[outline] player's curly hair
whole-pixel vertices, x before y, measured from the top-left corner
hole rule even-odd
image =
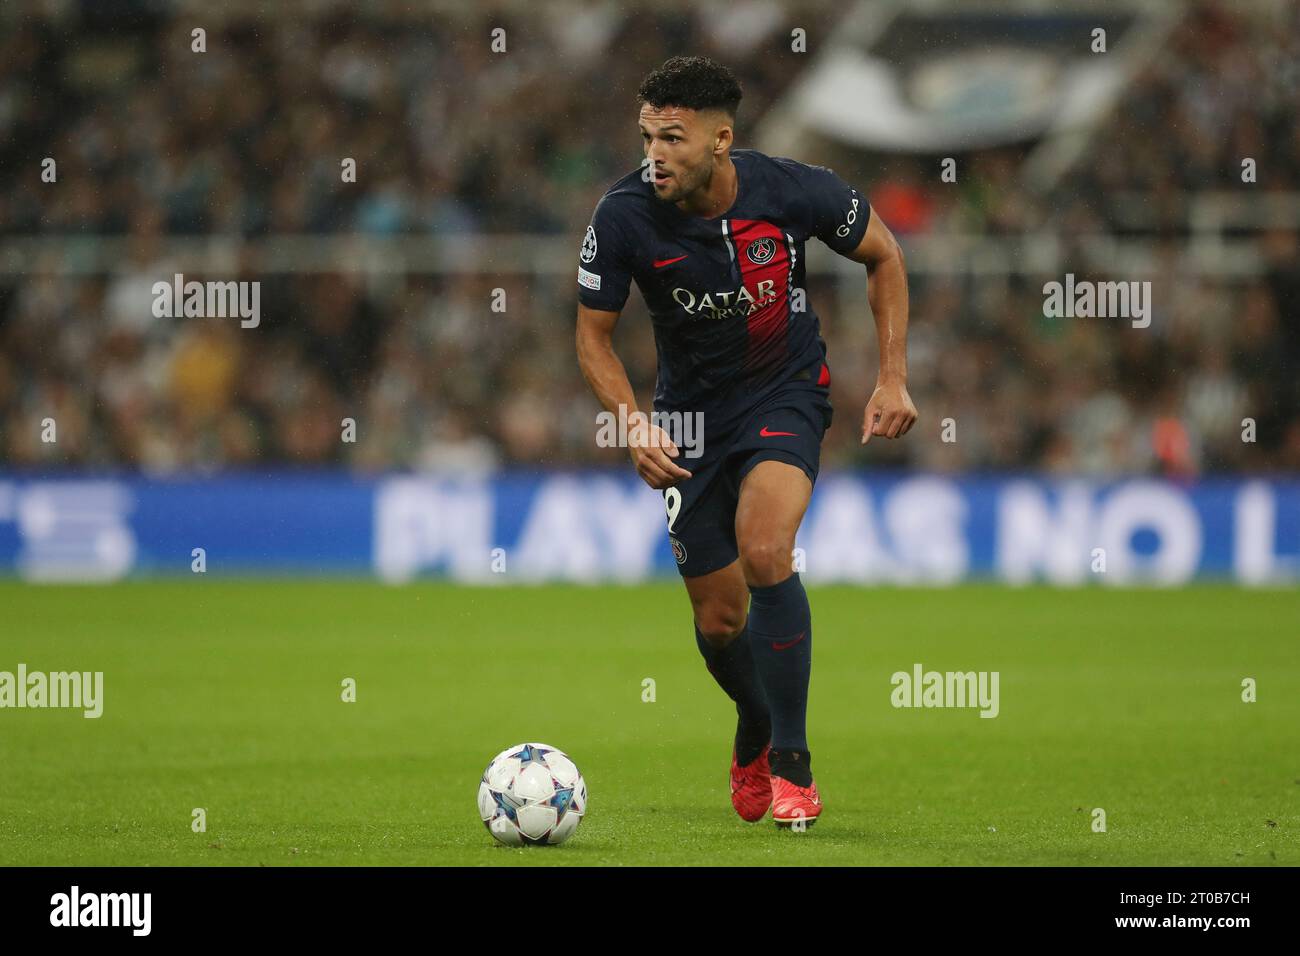
[[[722,110],[734,121],[743,92],[738,80],[728,68],[707,57],[699,56],[676,56],[665,61],[663,65],[646,76],[638,91],[637,100],[657,108],[673,106],[697,110],[716,109]]]

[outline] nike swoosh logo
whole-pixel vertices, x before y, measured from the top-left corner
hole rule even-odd
[[[688,257],[688,255],[683,255],[675,258],[663,260],[655,260],[653,264],[655,268],[660,268],[682,260]]]
[[[788,642],[780,643],[773,641],[771,645],[774,651],[782,651],[791,647],[803,640],[806,635],[806,631],[801,633],[798,637]]]
[[[777,431],[770,431],[767,426],[763,426],[759,433],[760,437],[798,437],[796,433]]]

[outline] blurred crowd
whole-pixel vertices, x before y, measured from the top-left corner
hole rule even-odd
[[[574,252],[600,194],[640,160],[633,95],[645,71],[678,51],[706,52],[733,67],[746,90],[738,141],[798,72],[788,39],[793,16],[773,0],[746,0],[671,11],[571,0],[523,16],[370,20],[352,15],[212,23],[205,56],[191,53],[191,18],[138,15],[97,22],[92,4],[73,20],[12,20],[0,34],[0,170],[0,243],[28,237],[121,236],[127,249],[116,269],[85,274],[0,272],[0,464],[19,467],[78,466],[184,472],[281,464],[483,472],[500,466],[617,463],[622,453],[594,445],[596,406],[581,379],[571,345],[575,290],[571,275],[263,273],[244,260],[238,278],[260,280],[262,325],[251,331],[228,319],[155,319],[151,283],[171,277],[171,236],[543,234]],[[1300,257],[1295,228],[1258,232],[1259,274],[1219,279],[1198,273],[1185,252],[1188,191],[1240,188],[1240,156],[1259,158],[1259,189],[1300,192],[1300,17],[1257,21],[1214,2],[1196,6],[1106,121],[1088,153],[1052,191],[1038,196],[1017,182],[1022,152],[998,149],[965,158],[961,189],[940,189],[928,159],[865,158],[871,203],[902,239],[947,231],[1005,236],[1047,227],[1061,234],[1146,232],[1159,246],[1156,313],[1150,330],[1107,319],[1044,319],[1041,276],[913,276],[910,388],[922,419],[907,442],[858,446],[858,426],[874,377],[874,343],[863,292],[818,276],[808,289],[830,349],[837,423],[828,436],[824,463],[1098,474],[1300,470]],[[655,353],[640,295],[634,289],[616,343],[640,396],[653,391]],[[816,6],[796,18],[811,34],[835,22],[836,8]],[[1120,198],[1136,191],[1149,206],[1139,225]],[[37,181],[44,156],[58,157],[57,184]],[[358,182],[341,181],[340,157],[356,159]],[[504,27],[505,55],[489,48],[494,26]],[[940,440],[942,419],[954,418],[956,441]],[[42,441],[44,419],[57,422],[57,442]],[[341,440],[344,419],[355,420],[355,442]],[[506,310],[491,310],[495,289],[505,290]]]

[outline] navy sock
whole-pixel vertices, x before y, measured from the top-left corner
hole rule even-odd
[[[809,787],[813,782],[810,765],[810,753],[805,750],[778,750],[774,748],[770,754],[770,768],[773,775],[779,776],[801,787]]]
[[[750,587],[751,601],[748,628],[754,659],[771,713],[773,750],[807,752],[806,717],[811,660],[812,631],[809,604],[799,576],[796,572],[780,583],[769,586]]]
[[[738,722],[735,742],[738,765],[745,766],[760,755],[769,742],[771,734],[771,722],[767,703],[755,667],[748,635],[743,629],[726,647],[718,648],[706,642],[697,626],[695,632],[698,647],[708,669],[718,684],[736,704]]]

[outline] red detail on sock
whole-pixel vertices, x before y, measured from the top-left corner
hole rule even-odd
[[[775,641],[772,642],[772,647],[774,651],[782,651],[791,647],[803,640],[806,635],[806,631],[801,633],[798,637],[788,642],[779,643]]]

